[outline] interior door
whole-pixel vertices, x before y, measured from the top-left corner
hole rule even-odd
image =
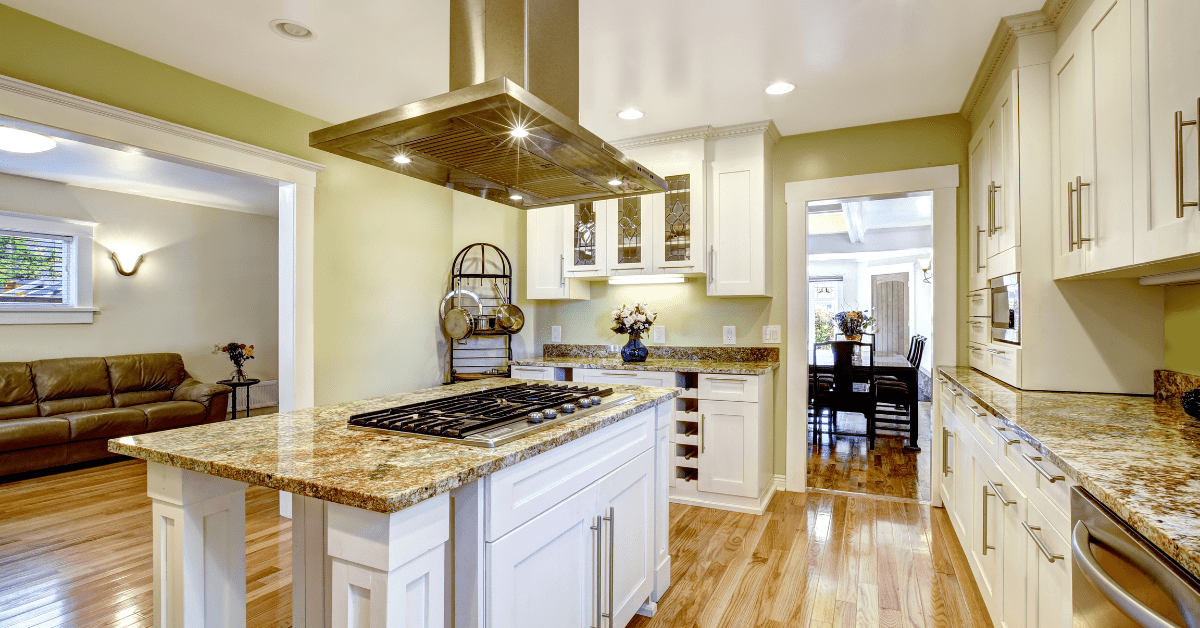
[[[532,626],[560,626],[566,628],[587,628],[595,626],[595,604],[600,593],[596,571],[597,542],[603,530],[593,529],[598,523],[597,489],[593,486],[585,489],[493,542],[487,544],[489,575],[487,579],[488,615],[486,625],[492,628],[528,628]]]
[[[698,463],[699,491],[747,497],[757,497],[757,448],[758,403],[702,400],[698,404],[700,415],[699,437],[700,449]]]
[[[872,313],[876,319],[875,334],[876,350],[881,354],[894,354],[903,355],[907,352],[909,340],[909,314],[908,273],[893,273],[872,276]]]
[[[653,586],[654,450],[648,450],[600,480],[596,486],[600,515],[611,518],[604,521],[605,547],[612,543],[611,551],[602,557],[602,561],[609,561],[603,572],[604,612],[612,616],[611,626],[625,626],[648,598]]]
[[[1084,48],[1085,38],[1081,29],[1077,29],[1068,38],[1051,62],[1051,121],[1053,200],[1053,272],[1055,279],[1075,276],[1084,272],[1083,250],[1077,244],[1075,178],[1084,176],[1085,152],[1091,136],[1089,99],[1086,93],[1087,52]]]

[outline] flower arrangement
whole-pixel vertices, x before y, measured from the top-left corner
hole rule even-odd
[[[650,329],[658,314],[648,311],[646,304],[636,303],[632,308],[623,304],[612,311],[613,332],[620,334],[627,334],[633,337],[639,337]]]
[[[231,342],[225,345],[214,345],[213,354],[222,353],[226,353],[235,366],[236,370],[229,378],[234,381],[245,381],[247,378],[243,371],[243,367],[246,361],[254,358],[254,346],[235,342]]]
[[[875,324],[875,319],[869,315],[868,310],[851,310],[840,312],[832,318],[841,331],[848,339],[855,340],[860,339],[865,330]]]

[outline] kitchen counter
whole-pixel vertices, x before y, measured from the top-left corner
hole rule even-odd
[[[988,410],[1130,525],[1194,575],[1200,578],[1200,421],[1185,414],[1176,402],[1158,401],[1151,397],[1097,394],[1018,391],[967,367],[939,367],[937,371],[963,388],[967,395]]]
[[[756,361],[723,361],[719,360],[650,358],[644,362],[626,363],[621,358],[573,356],[571,357],[547,357],[512,360],[511,364],[521,366],[621,370],[696,373],[755,375],[768,374],[778,367],[778,362]]]
[[[233,480],[277,489],[380,513],[394,513],[579,438],[679,396],[679,389],[613,385],[615,395],[633,394],[634,400],[492,449],[347,429],[347,419],[354,414],[512,384],[518,380],[489,379],[303,410],[114,439],[108,443],[111,452]]]

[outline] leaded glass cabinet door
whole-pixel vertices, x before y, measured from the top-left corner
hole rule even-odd
[[[654,271],[660,273],[704,273],[707,249],[705,236],[704,189],[701,168],[678,168],[655,171],[666,178],[668,185],[667,192],[646,197],[652,204],[652,226],[650,230],[654,257]]]
[[[609,240],[608,245],[608,274],[634,274],[650,272],[653,266],[651,260],[652,251],[646,236],[649,232],[646,228],[651,216],[651,207],[646,195],[623,197],[609,201],[611,209],[607,218]]]
[[[610,201],[592,201],[572,204],[566,222],[567,227],[566,240],[568,262],[565,273],[570,277],[604,277],[607,273],[607,251],[605,246],[607,239],[606,219],[609,213]]]

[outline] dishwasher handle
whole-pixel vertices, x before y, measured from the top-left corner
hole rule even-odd
[[[1137,624],[1146,628],[1180,628],[1131,594],[1104,571],[1092,554],[1089,546],[1091,535],[1089,530],[1083,521],[1077,521],[1073,529],[1072,540],[1072,553],[1076,565],[1091,584],[1107,599]]]

